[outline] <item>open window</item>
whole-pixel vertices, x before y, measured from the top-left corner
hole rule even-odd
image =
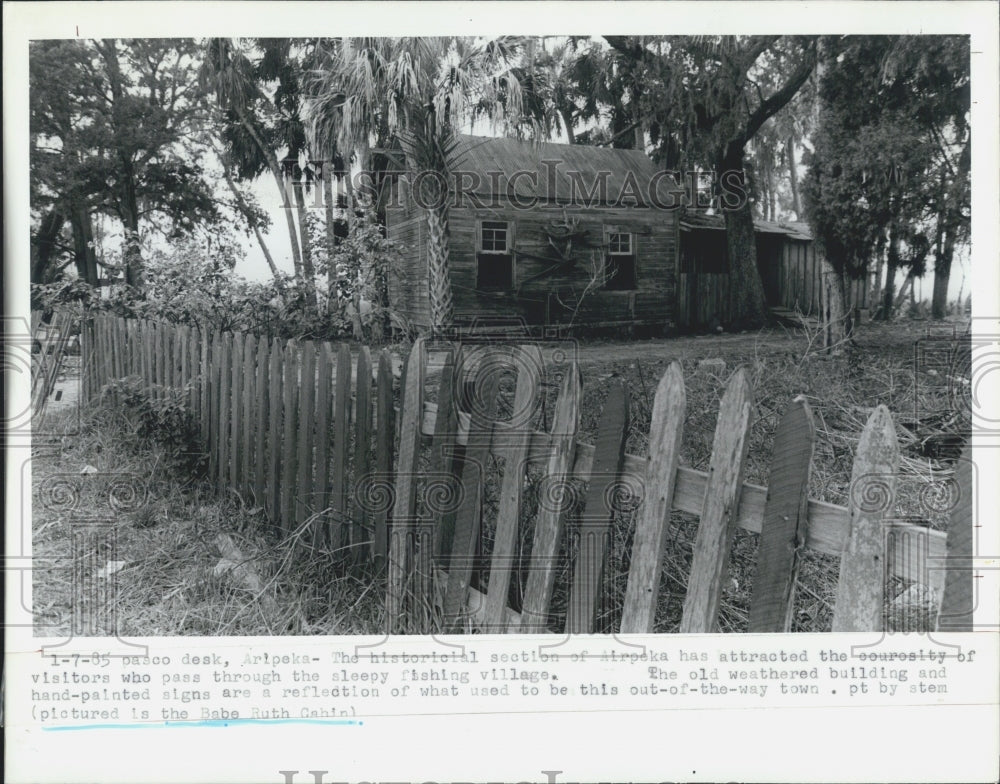
[[[605,290],[632,290],[636,288],[636,267],[635,238],[633,234],[620,232],[611,232],[606,235],[608,239],[605,263]]]
[[[514,285],[514,271],[512,247],[511,224],[506,221],[481,221],[479,228],[479,246],[477,250],[477,290],[503,290],[512,289]]]

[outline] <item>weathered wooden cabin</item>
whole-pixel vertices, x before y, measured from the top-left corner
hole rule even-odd
[[[721,216],[689,211],[681,217],[680,264],[677,285],[676,325],[681,329],[700,330],[730,322],[728,269],[724,220]],[[755,224],[757,262],[768,307],[819,317],[822,303],[821,270],[816,247],[808,226],[802,222],[777,223],[757,220]],[[848,306],[863,311],[868,309],[869,280],[853,280],[846,294]]]
[[[566,325],[594,327],[647,325],[661,330],[673,324],[679,242],[679,209],[682,193],[672,177],[661,171],[640,151],[465,136],[460,139],[449,187],[450,271],[457,323],[524,320],[529,325]],[[395,179],[386,208],[387,236],[403,245],[404,263],[389,273],[388,287],[391,306],[415,328],[425,330],[430,326],[427,271],[427,226],[416,177],[404,175]]]

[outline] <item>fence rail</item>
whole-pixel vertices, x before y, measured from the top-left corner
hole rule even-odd
[[[92,400],[113,379],[138,375],[153,396],[179,392],[197,423],[213,484],[251,497],[283,531],[301,536],[301,542],[385,565],[387,631],[395,633],[477,628],[484,631],[552,631],[551,604],[557,575],[568,571],[566,632],[592,632],[600,606],[614,521],[624,510],[635,519],[620,632],[653,631],[669,515],[676,510],[699,516],[699,523],[680,631],[715,632],[723,583],[737,527],[761,534],[750,611],[750,632],[789,631],[796,576],[805,549],[841,557],[833,627],[837,631],[881,631],[886,577],[893,576],[933,586],[942,600],[941,628],[964,629],[971,623],[970,510],[967,496],[956,507],[949,536],[892,517],[899,452],[889,411],[877,406],[861,436],[846,508],[807,497],[815,429],[806,400],[793,401],[776,431],[769,489],[742,481],[753,408],[751,387],[742,369],[731,375],[723,395],[708,472],[677,465],[686,405],[682,369],[673,362],[659,383],[652,409],[648,458],[624,453],[630,405],[625,387],[612,381],[593,446],[578,441],[583,382],[574,361],[565,365],[548,433],[538,429],[543,354],[536,345],[468,347],[434,343],[445,364],[430,373],[427,338],[418,338],[404,363],[396,394],[392,355],[320,342],[278,340],[100,315],[83,323],[83,395]],[[519,548],[531,539],[520,611],[510,608],[509,589]],[[537,514],[525,526],[525,482],[529,466],[542,467]],[[487,470],[498,476],[495,520],[483,520]],[[957,466],[958,486],[971,494],[971,466],[966,453]],[[495,530],[489,568],[481,552],[482,530],[488,524]],[[513,376],[514,385],[501,394],[501,380]],[[566,525],[572,509],[579,525]],[[499,457],[504,469],[487,469]]]

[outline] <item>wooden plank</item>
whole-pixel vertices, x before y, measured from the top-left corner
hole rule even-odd
[[[537,345],[526,345],[518,349],[515,365],[518,371],[511,420],[507,423],[512,429],[512,443],[503,451],[504,465],[484,616],[483,631],[487,633],[501,633],[506,631],[507,603],[512,570],[516,555],[526,463],[529,452],[533,420],[540,401],[542,354]]]
[[[313,462],[314,428],[315,421],[313,416],[315,401],[315,347],[313,341],[303,341],[301,348],[301,377],[299,383],[299,398],[300,424],[298,438],[298,488],[295,505],[295,518],[296,528],[300,525],[315,511]]]
[[[614,499],[618,491],[629,420],[627,390],[619,378],[610,381],[608,393],[599,423],[595,447],[595,457],[579,525],[580,541],[573,569],[573,575],[566,621],[566,631],[570,634],[591,634],[603,596],[603,579],[604,565],[610,546],[609,539],[615,514]]]
[[[736,511],[751,427],[752,401],[750,386],[743,368],[738,368],[731,377],[722,398],[710,461],[709,476],[693,553],[692,567],[679,632],[684,633],[705,633],[715,631],[723,581],[736,528]]]
[[[552,435],[552,444],[543,485],[539,490],[540,501],[530,559],[530,569],[525,591],[520,626],[521,632],[546,631],[549,607],[554,586],[556,563],[568,499],[572,497],[572,490],[568,486],[574,461],[582,391],[582,381],[575,361],[566,372],[555,407]]]
[[[886,564],[886,534],[884,520],[894,502],[899,455],[892,418],[887,408],[880,404],[871,415],[861,436],[853,465],[849,504],[850,526],[846,543],[841,556],[840,573],[832,627],[833,632],[849,632],[853,631],[876,632],[883,630],[883,611]]]
[[[447,495],[459,493],[459,472],[456,464],[457,452],[458,411],[456,401],[457,373],[461,367],[461,348],[457,345],[447,355],[439,377],[437,411],[431,447],[430,474],[443,484],[443,492]],[[457,507],[453,504],[447,507],[433,527],[433,551],[435,558],[444,559],[451,551]]]
[[[208,373],[205,386],[207,395],[206,443],[209,454],[209,476],[214,483],[218,473],[218,411],[220,390],[221,364],[221,335],[213,330],[211,334],[211,347],[209,353],[210,365],[207,369]]]
[[[394,457],[395,412],[393,400],[393,377],[392,357],[388,350],[382,350],[379,359],[376,398],[375,473],[368,487],[363,489],[366,498],[372,500],[384,495],[388,500],[381,504],[373,504],[373,560],[377,568],[381,568],[385,563],[388,552],[388,521],[394,484],[392,480]]]
[[[155,389],[154,354],[155,352],[153,326],[151,322],[144,321],[142,325],[143,329],[143,366],[144,370],[143,375],[144,385],[147,392],[151,397],[155,397]]]
[[[269,371],[271,352],[271,347],[268,340],[262,336],[257,346],[256,390],[255,441],[253,451],[253,495],[256,506],[266,508],[267,438],[270,427],[270,394]]]
[[[621,633],[653,633],[667,529],[673,502],[686,404],[685,384],[680,364],[675,360],[668,367],[657,388],[650,420],[650,454],[645,477],[645,497],[638,514],[631,553],[631,563],[621,624]]]
[[[236,333],[233,337],[233,345],[230,370],[231,376],[231,391],[229,417],[230,421],[230,445],[228,481],[229,485],[234,491],[238,491],[241,485],[240,469],[242,465],[242,430],[244,362],[244,333]]]
[[[271,344],[269,355],[269,386],[268,399],[269,405],[266,482],[265,497],[267,511],[271,521],[280,524],[281,517],[280,494],[280,476],[282,465],[281,460],[283,428],[283,388],[284,356],[283,345],[276,338]]]
[[[217,486],[220,491],[228,486],[230,453],[229,434],[231,419],[231,397],[233,337],[232,333],[224,333],[222,343],[222,353],[220,367],[220,388],[218,425],[219,453]]]
[[[357,560],[368,559],[371,541],[371,523],[367,505],[363,504],[357,490],[356,484],[370,474],[372,461],[371,446],[372,424],[372,363],[370,349],[366,346],[360,346],[357,363],[354,425],[355,423],[355,446],[353,462],[354,490],[351,494],[352,502],[352,556]]]
[[[334,432],[332,482],[332,488],[330,502],[330,539],[332,548],[337,551],[350,544],[348,512],[351,393],[351,357],[350,348],[345,342],[338,347],[334,405]]]
[[[798,573],[800,555],[805,543],[810,472],[815,438],[815,429],[810,408],[804,397],[799,396],[793,400],[775,432],[768,488],[749,613],[749,632],[754,633],[777,633],[790,631],[793,617],[795,581]]]
[[[253,461],[255,441],[254,437],[259,403],[259,394],[256,386],[258,353],[257,340],[252,334],[246,334],[244,342],[243,380],[241,446],[242,463],[240,469],[240,489],[245,499],[251,498],[253,491]]]
[[[214,332],[205,326],[200,333],[200,359],[198,368],[199,378],[198,392],[199,400],[199,416],[201,440],[207,451],[209,448],[209,439],[211,411],[211,391],[212,386],[211,379],[212,356],[211,349]]]
[[[282,469],[280,488],[281,505],[280,510],[281,528],[287,533],[292,530],[295,517],[295,504],[297,469],[298,405],[298,392],[300,364],[296,341],[291,338],[286,345],[284,355],[283,402],[283,441],[281,453]]]
[[[972,559],[974,555],[974,494],[971,448],[966,445],[955,467],[955,477],[958,493],[957,503],[952,511],[947,536],[947,557],[943,596],[937,619],[937,630],[942,631],[966,632],[973,630],[973,612],[975,607],[974,568]]]
[[[470,583],[479,535],[482,510],[482,496],[490,454],[490,440],[496,413],[499,384],[498,372],[487,372],[477,379],[476,399],[480,404],[473,406],[470,430],[470,444],[466,452],[461,469],[461,486],[459,507],[456,515],[454,536],[449,563],[449,574],[444,603],[444,624],[446,630],[461,631],[465,618],[465,597]],[[482,359],[485,366],[496,362],[496,355]],[[420,547],[430,546],[430,542],[421,541]]]
[[[405,628],[405,595],[412,567],[413,537],[417,523],[415,504],[420,436],[420,423],[423,407],[423,391],[425,367],[425,338],[418,338],[413,345],[406,366],[405,386],[402,393],[400,436],[395,478],[395,495],[392,510],[392,526],[389,539],[388,581],[386,606],[388,633],[398,633]]]
[[[333,360],[332,350],[328,342],[322,341],[317,348],[317,390],[315,402],[316,440],[315,460],[316,508],[324,511],[313,527],[312,545],[315,549],[328,544],[328,515],[325,511],[329,503],[330,480],[329,466],[330,450],[331,393]]]

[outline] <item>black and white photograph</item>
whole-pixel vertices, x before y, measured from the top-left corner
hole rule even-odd
[[[17,268],[16,308],[5,307],[5,366],[24,383],[24,406],[4,413],[19,507],[8,505],[6,580],[28,646],[40,651],[49,673],[25,682],[39,731],[139,725],[261,728],[267,723],[339,724],[338,739],[359,734],[399,697],[482,699],[486,715],[550,710],[560,696],[598,712],[720,707],[838,705],[958,703],[972,671],[996,655],[996,506],[984,500],[995,440],[997,328],[996,105],[995,40],[985,49],[970,22],[995,3],[963,3],[954,25],[940,24],[942,4],[817,3],[828,21],[860,5],[870,23],[819,24],[797,3],[718,3],[742,14],[734,24],[705,3],[538,3],[544,23],[533,29],[527,4],[501,25],[502,4],[433,3],[294,4],[272,25],[247,21],[255,11],[278,18],[277,3],[210,3],[205,25],[168,20],[201,4],[151,2],[145,24],[108,21],[120,4],[67,3],[51,35],[27,35],[4,68],[24,91],[19,175],[5,178],[5,224],[20,223],[4,266]],[[344,781],[289,757],[259,781]],[[647,777],[741,776],[733,767],[643,768]],[[108,679],[103,693],[65,689],[79,663]],[[538,780],[608,780],[608,770],[569,771],[564,760]],[[622,675],[573,677],[572,661]],[[811,779],[849,775],[846,758]],[[996,720],[996,695],[976,704]]]

